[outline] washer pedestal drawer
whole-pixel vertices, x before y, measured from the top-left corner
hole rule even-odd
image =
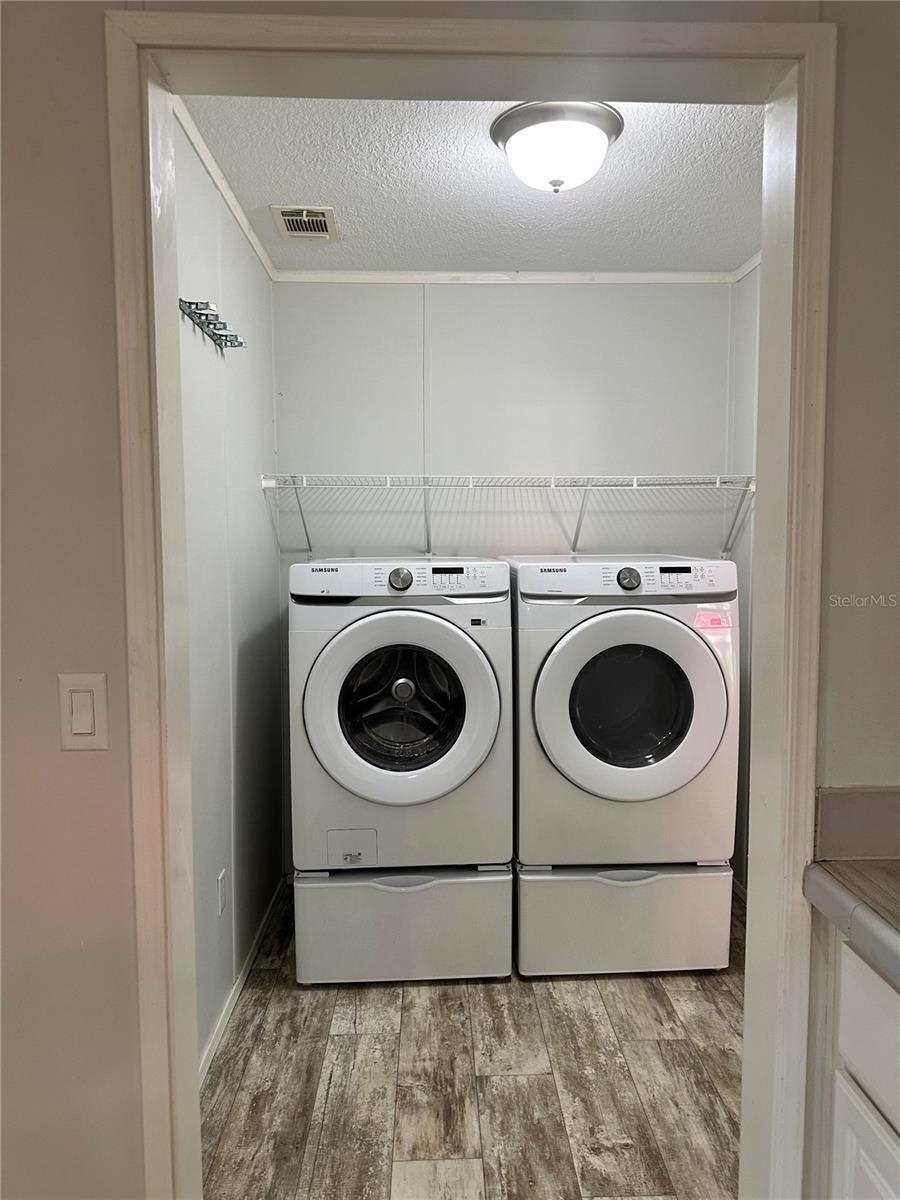
[[[725,968],[729,961],[732,872],[728,866],[701,867],[686,865],[624,868],[556,868],[549,871],[520,867],[518,878],[518,968],[522,974],[595,974],[651,972]]]
[[[327,876],[295,875],[294,887],[297,979],[300,984],[509,976],[512,968],[512,868],[492,869],[444,869],[409,871],[348,871]]]

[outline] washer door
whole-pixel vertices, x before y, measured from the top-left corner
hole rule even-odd
[[[444,619],[422,612],[390,611],[365,617],[338,633],[319,654],[308,677],[302,709],[308,738],[320,763],[338,783],[363,798],[384,804],[407,805],[431,801],[457,788],[483,763],[495,740],[500,718],[500,695],[494,672],[480,647],[462,630]]]
[[[534,719],[542,745],[554,765],[576,785],[603,798],[619,801],[642,801],[670,794],[691,781],[709,762],[722,739],[729,707],[722,669],[706,641],[680,621],[656,612],[625,609],[601,614],[572,629],[553,648],[540,671],[534,695]]]

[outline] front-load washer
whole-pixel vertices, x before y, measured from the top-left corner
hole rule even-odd
[[[663,556],[618,557],[575,555],[563,557],[510,559],[516,584],[518,747],[519,966],[525,973],[686,969],[727,965],[731,884],[737,788],[739,658],[736,568],[732,562]]]
[[[298,980],[303,981],[503,975],[511,970],[512,742],[512,646],[509,570],[506,562],[436,559],[324,560],[290,566],[289,647],[291,776]]]

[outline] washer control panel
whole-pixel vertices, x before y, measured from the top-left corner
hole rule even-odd
[[[501,595],[509,592],[509,567],[507,563],[484,560],[440,559],[434,558],[405,560],[325,560],[293,564],[289,573],[289,593],[298,596],[320,597],[449,596],[472,596]]]
[[[629,561],[585,556],[584,559],[550,559],[543,561],[521,561],[517,564],[519,593],[531,596],[607,597],[644,596],[704,596],[733,594],[737,589],[737,574],[734,562],[700,559],[636,559]]]

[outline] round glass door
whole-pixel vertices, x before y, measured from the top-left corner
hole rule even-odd
[[[712,648],[697,634],[680,620],[649,610],[619,609],[590,618],[566,633],[549,653],[538,677],[534,695],[534,721],[542,746],[553,764],[577,786],[602,798],[618,801],[641,801],[663,797],[686,785],[706,766],[720,745],[729,705],[723,674]]]
[[[417,770],[438,761],[455,743],[463,727],[466,709],[464,689],[457,674],[445,660],[424,647],[406,644],[383,647],[368,653],[353,667],[342,686],[338,703],[340,725],[352,749],[369,763],[384,770],[403,771]]]
[[[650,646],[632,643],[612,647],[594,656],[581,668],[572,686],[569,701],[570,720],[580,743],[597,758],[614,766],[629,769],[644,767],[664,760],[682,743],[690,728],[694,712],[693,692],[685,672],[670,656]]]
[[[493,746],[500,720],[500,695],[493,669],[479,645],[459,627],[442,618],[422,612],[393,610],[365,616],[338,633],[322,650],[309,673],[303,700],[303,717],[309,741],[320,763],[338,783],[363,798],[384,804],[403,805],[429,802],[457,788],[481,765]]]

